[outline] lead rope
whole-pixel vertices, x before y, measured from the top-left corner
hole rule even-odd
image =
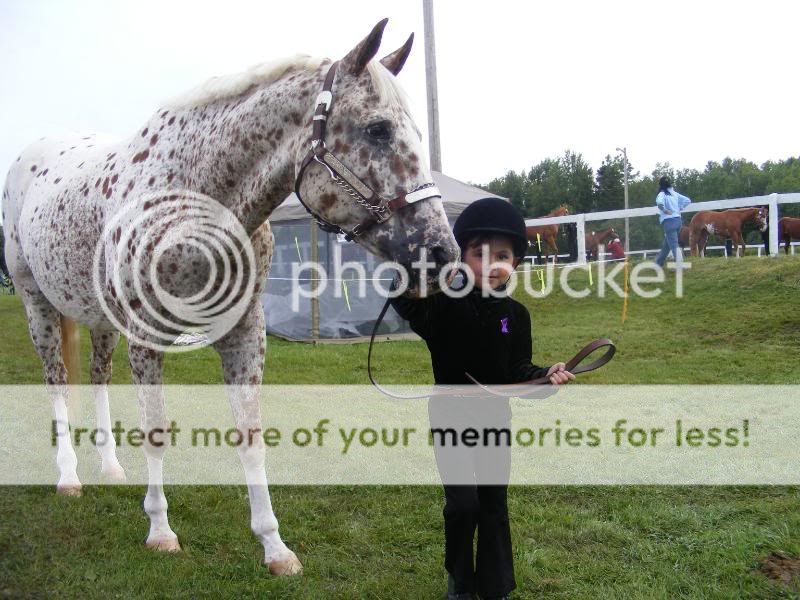
[[[612,359],[616,351],[616,347],[610,339],[600,338],[588,344],[577,353],[565,366],[565,370],[575,374],[587,372],[597,369],[606,364]],[[405,396],[392,393],[380,385],[374,378],[371,367],[371,359],[375,337],[391,303],[391,297],[387,297],[373,328],[368,351],[368,377],[375,388],[385,395],[398,400],[407,400],[427,398],[442,395],[452,395],[456,393],[461,396],[465,395],[463,388],[457,390],[453,388],[439,386],[441,390],[434,390],[426,394]],[[496,396],[507,398],[511,396],[524,396],[538,386],[546,384],[550,384],[549,377],[542,377],[518,383],[512,386],[505,386],[501,388],[493,388],[482,384],[469,374],[465,373],[467,377],[484,392]],[[584,366],[578,366],[582,361],[597,350],[605,347],[606,351],[600,358]]]

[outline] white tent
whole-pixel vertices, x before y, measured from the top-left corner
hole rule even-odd
[[[373,274],[380,261],[354,243],[344,241],[342,237],[319,230],[295,195],[291,194],[269,217],[275,239],[275,250],[266,288],[262,301],[265,309],[267,333],[294,340],[358,340],[369,336],[385,299],[374,287],[388,288],[389,281],[373,279]],[[452,224],[466,206],[478,199],[497,196],[479,188],[464,183],[434,171],[432,177],[442,193],[445,211]],[[390,309],[381,327],[381,338],[411,333],[404,321]],[[327,282],[323,291],[314,300],[305,296],[311,295],[312,285],[322,285],[311,270],[299,271],[300,264],[309,261],[318,262],[327,274]],[[335,270],[337,253],[341,258],[339,264],[350,262],[358,263],[364,269],[360,273],[353,269],[345,270],[336,278]],[[359,285],[366,288],[366,294],[359,293]]]

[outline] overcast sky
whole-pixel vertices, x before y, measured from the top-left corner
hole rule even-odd
[[[443,172],[462,180],[483,183],[512,169],[519,171],[570,149],[581,153],[596,171],[604,156],[625,145],[634,168],[647,175],[657,162],[702,169],[707,161],[732,156],[761,162],[800,155],[800,78],[798,72],[797,26],[800,21],[800,2],[617,1],[479,2],[435,0],[435,13]],[[348,52],[382,17],[389,17],[381,55],[397,48],[413,30],[418,40],[400,79],[412,99],[417,124],[426,133],[422,0],[326,1],[133,1],[0,0],[0,170],[2,174],[26,144],[40,137],[70,130],[106,132],[122,137],[132,134],[161,103],[214,75],[239,71],[253,64],[297,53],[338,58]]]

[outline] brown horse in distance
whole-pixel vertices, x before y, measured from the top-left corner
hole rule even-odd
[[[679,240],[679,244],[681,248],[690,247],[690,229],[687,225],[682,225],[679,231],[678,240]]]
[[[527,226],[527,239],[540,256],[544,249],[545,261],[549,259],[550,249],[557,262],[558,249],[556,240],[559,229],[559,225],[544,225],[540,226]],[[569,215],[569,209],[564,205],[562,205],[544,216],[549,217],[564,216]],[[541,240],[541,248],[538,241]],[[537,240],[537,234],[539,234],[539,238]]]
[[[593,232],[585,234],[585,245],[587,260],[599,260],[598,249],[599,245],[603,244],[604,246],[608,241],[619,237],[617,232],[612,228],[611,228],[597,232]]]
[[[789,255],[789,249],[792,239],[800,240],[800,218],[784,217],[778,221],[778,244],[780,244],[781,240],[785,241],[785,253]]]
[[[689,225],[690,233],[690,244],[692,256],[704,256],[704,252],[710,233],[722,239],[731,238],[733,242],[736,256],[740,256],[739,251],[741,245],[741,255],[744,255],[744,238],[742,234],[742,228],[747,223],[752,222],[763,232],[767,226],[768,209],[764,208],[755,208],[747,208],[733,209],[722,211],[700,211],[694,215]]]

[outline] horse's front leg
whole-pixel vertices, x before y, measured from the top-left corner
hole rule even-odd
[[[235,328],[213,345],[221,357],[225,382],[236,426],[244,442],[236,447],[244,470],[250,502],[252,531],[261,542],[265,552],[265,564],[273,575],[292,575],[302,572],[302,565],[294,553],[283,542],[278,531],[278,522],[272,507],[265,469],[265,454],[259,398],[262,379],[266,345],[264,312],[260,302],[256,302]]]
[[[162,551],[176,552],[181,550],[177,536],[169,526],[167,514],[168,504],[163,488],[163,458],[167,446],[169,423],[166,414],[162,384],[163,376],[163,353],[130,341],[128,352],[133,381],[136,386],[139,405],[141,430],[145,433],[143,446],[148,468],[148,485],[143,507],[150,520],[150,528],[146,543],[146,547]]]
[[[744,256],[745,250],[744,243],[744,239],[740,232],[733,231],[732,236],[733,246],[735,250],[735,256],[738,258]],[[741,253],[739,252],[741,247]]]

